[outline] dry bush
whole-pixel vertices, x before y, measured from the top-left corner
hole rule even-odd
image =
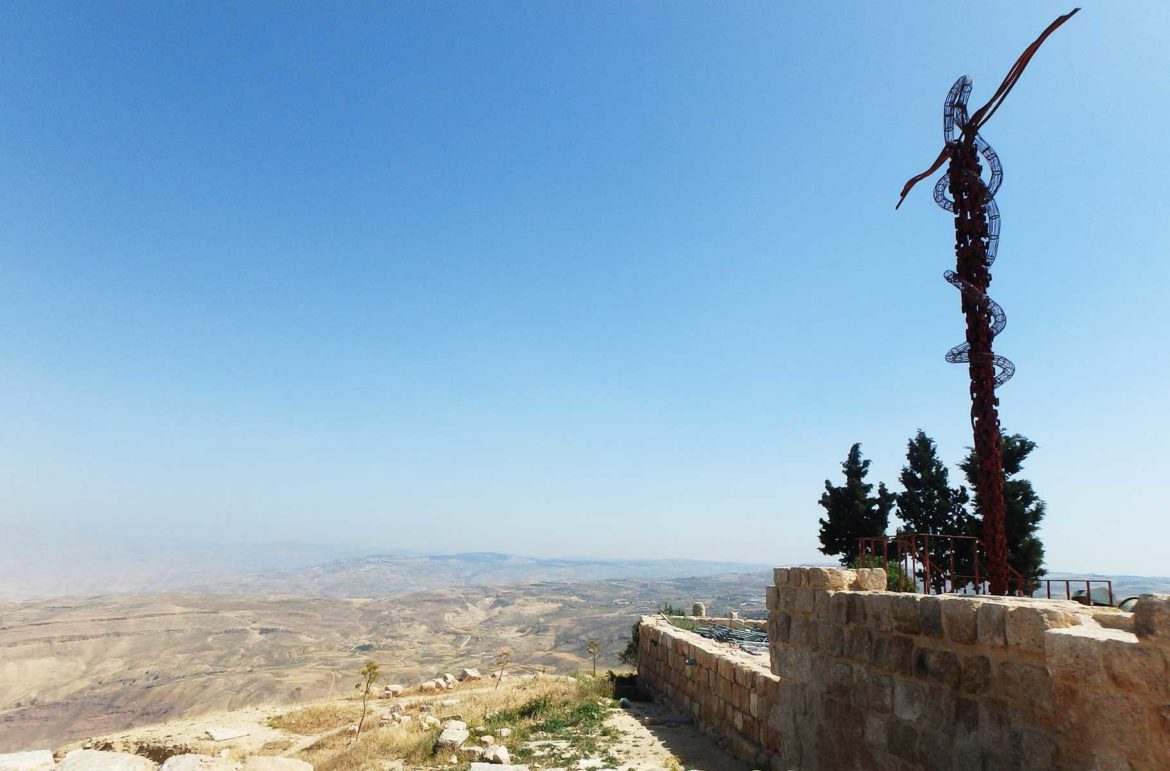
[[[325,704],[314,704],[272,718],[269,722],[270,727],[284,730],[301,735],[314,735],[341,729],[356,721],[361,715],[361,705],[345,702],[332,702]]]

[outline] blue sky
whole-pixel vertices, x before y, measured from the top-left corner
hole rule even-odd
[[[0,408],[0,525],[61,536],[306,540],[427,551],[486,549],[539,555],[706,557],[778,564],[816,559],[817,498],[855,440],[873,460],[873,477],[895,485],[908,438],[921,426],[956,463],[970,442],[965,368],[945,364],[942,354],[964,338],[958,294],[941,276],[953,263],[950,217],[934,205],[926,182],[895,212],[902,182],[931,163],[941,145],[941,100],[958,74],[974,77],[973,106],[985,102],[1019,53],[1067,4],[835,3],[472,3],[232,3],[4,4],[0,14]],[[1001,390],[1003,425],[1040,443],[1026,470],[1050,508],[1043,532],[1052,569],[1166,574],[1168,390],[1166,183],[1170,5],[1093,3],[1051,38],[983,133],[1004,159],[1002,242],[991,292],[1009,316],[996,350],[1016,361],[1017,376]]]

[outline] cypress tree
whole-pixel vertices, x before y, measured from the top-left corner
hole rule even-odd
[[[895,498],[886,488],[884,483],[879,483],[876,495],[870,495],[874,485],[864,482],[871,461],[861,459],[860,443],[854,443],[842,468],[846,480],[844,485],[835,486],[828,479],[818,504],[826,510],[827,518],[819,519],[821,552],[827,555],[838,555],[842,565],[848,565],[859,557],[858,537],[880,536],[886,533]]]
[[[1036,493],[1030,481],[1018,477],[1025,461],[1036,447],[1034,442],[1019,434],[1004,434],[1002,451],[1004,467],[1005,529],[1007,541],[1009,565],[1024,578],[1024,592],[1031,593],[1038,585],[1038,579],[1047,573],[1044,567],[1044,547],[1036,532],[1046,512],[1046,506]],[[982,513],[975,480],[978,468],[974,450],[969,450],[967,457],[960,465],[969,483],[977,491],[974,500],[974,511],[979,520],[973,524],[972,534],[978,534],[982,521]]]
[[[949,471],[937,455],[937,444],[920,429],[907,445],[907,465],[903,466],[899,479],[904,490],[896,495],[898,516],[911,533],[936,535],[966,535],[969,531],[971,517],[965,509],[969,499],[967,491],[963,486],[953,488],[949,486]],[[931,576],[932,587],[937,591],[945,588],[946,577],[953,563],[956,575],[974,572],[971,563],[973,549],[962,542],[955,542],[954,549],[949,541],[941,538],[931,541],[927,555],[934,567]],[[918,578],[925,580],[925,570],[920,570]]]

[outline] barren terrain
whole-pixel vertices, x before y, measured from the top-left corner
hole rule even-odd
[[[353,689],[354,674],[366,659],[379,660],[388,680],[407,683],[470,665],[489,670],[501,651],[508,649],[514,670],[569,671],[586,665],[586,646],[591,638],[603,641],[602,666],[613,666],[638,615],[668,602],[678,605],[704,599],[713,613],[731,606],[761,612],[766,573],[660,580],[612,580],[576,583],[542,583],[504,587],[458,587],[380,598],[349,598],[200,594],[131,595],[0,604],[0,752],[42,747],[180,716],[267,703],[294,703]]]

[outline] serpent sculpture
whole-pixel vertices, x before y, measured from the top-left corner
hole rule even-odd
[[[969,77],[960,77],[951,88],[944,104],[944,147],[930,169],[910,179],[904,186],[898,206],[914,186],[947,164],[947,172],[934,187],[934,199],[941,207],[954,214],[956,268],[943,273],[946,280],[960,291],[966,324],[966,342],[949,349],[945,360],[969,365],[972,431],[978,465],[975,488],[976,501],[983,518],[982,546],[987,562],[986,574],[981,576],[976,562],[975,591],[980,591],[984,579],[991,594],[1007,594],[1012,576],[1016,581],[1015,592],[1025,592],[1029,587],[1009,568],[1001,434],[995,390],[1013,376],[1016,367],[1006,358],[992,353],[992,341],[1004,328],[1007,320],[1002,308],[986,294],[991,278],[989,269],[996,257],[999,239],[1000,214],[994,197],[1002,181],[1002,166],[996,153],[978,132],[999,108],[1044,40],[1080,9],[1057,18],[1020,56],[987,104],[968,116],[967,103],[973,85]],[[980,158],[987,163],[988,179],[985,183]]]
[[[977,172],[965,169],[958,172],[968,177],[967,182],[974,188],[984,207],[986,224],[984,270],[989,269],[996,259],[999,239],[999,213],[994,197],[1002,182],[1002,165],[996,153],[976,131],[972,136],[976,151],[984,158],[990,171],[990,180],[986,184]],[[961,291],[965,300],[989,318],[991,337],[996,337],[1006,327],[1006,316],[1000,305],[954,271],[944,271],[944,279]],[[955,128],[964,129],[968,123],[966,104],[972,88],[972,80],[963,75],[952,86],[944,104],[944,140],[949,147],[956,143]],[[969,363],[972,355],[989,357],[997,371],[993,382],[997,388],[1011,378],[1015,370],[1014,364],[1005,357],[988,352],[972,354],[970,342],[965,342],[950,349],[944,358],[951,363]],[[950,212],[955,212],[954,201],[948,197],[948,191],[952,184],[950,171],[940,178],[934,189],[934,199],[939,206]]]

